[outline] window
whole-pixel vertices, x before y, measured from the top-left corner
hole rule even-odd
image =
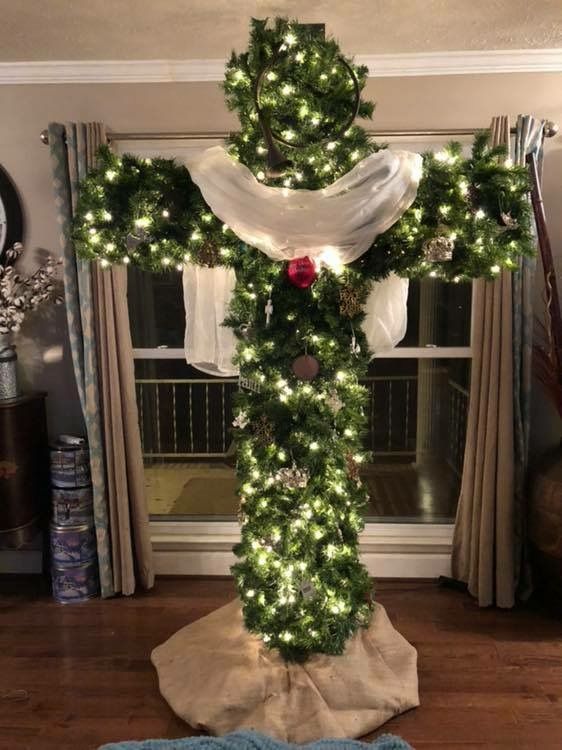
[[[468,405],[471,351],[470,346],[471,284],[447,284],[430,278],[410,283],[407,333],[397,348],[375,358],[364,381],[369,391],[369,428],[364,442],[373,454],[373,462],[364,468],[363,477],[371,498],[365,513],[367,521],[382,522],[451,523],[455,515],[461,476]],[[129,267],[129,304],[148,501],[151,516],[189,520],[232,520],[237,514],[235,459],[230,440],[233,394],[237,388],[236,378],[213,378],[186,365],[183,353],[184,324],[183,293],[180,273],[151,274]],[[428,144],[400,144],[400,148],[426,149]],[[137,149],[146,156],[166,149]],[[183,147],[174,146],[172,155],[177,155]]]
[[[449,522],[455,515],[461,471],[468,404],[470,312],[470,285],[447,285],[431,278],[410,284],[408,333],[399,347],[372,362],[364,382],[369,392],[369,428],[365,438],[366,448],[374,454],[373,463],[366,467],[363,478],[372,495],[366,514],[369,520],[403,520],[425,522]],[[232,396],[237,388],[236,378],[213,378],[188,366],[182,356],[184,317],[180,274],[153,275],[134,269],[129,270],[129,300],[137,385],[137,392],[150,514],[178,517],[229,518],[236,516],[237,505],[230,433],[232,418]]]

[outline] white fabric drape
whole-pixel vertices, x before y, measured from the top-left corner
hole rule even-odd
[[[409,283],[407,279],[401,278],[392,273],[385,279],[373,282],[370,292],[365,305],[365,317],[362,328],[366,336],[372,358],[382,351],[395,347],[405,335],[407,326],[407,304]]]
[[[394,224],[414,200],[422,170],[422,156],[410,152],[382,150],[362,160],[349,172],[325,188],[318,190],[298,190],[265,186],[255,178],[249,169],[229,156],[223,147],[216,146],[189,157],[186,162],[192,179],[199,187],[205,200],[215,215],[228,225],[240,239],[263,252],[273,260],[282,261],[305,256],[334,265],[351,263],[362,255],[371,245],[376,236]]]
[[[247,167],[232,159],[223,147],[216,146],[186,158],[190,174],[213,213],[229,226],[240,239],[278,262],[305,256],[336,269],[359,258],[372,244],[375,238],[398,220],[415,198],[422,169],[422,156],[410,152],[382,150],[364,159],[345,175],[322,190],[297,190],[268,187],[259,182]],[[235,284],[234,270],[222,267],[205,268],[189,264],[184,267],[183,281],[186,316],[185,350],[187,363],[209,374],[229,377],[239,372],[232,362],[237,340],[232,331],[222,325],[228,310]],[[408,281],[391,274],[388,278],[373,284],[365,306],[366,316],[363,327],[372,354],[395,346],[405,335]]]
[[[219,266],[211,269],[193,264],[184,264],[183,276],[184,302],[186,316],[185,349],[187,363],[208,374],[226,377],[238,374],[238,370],[232,362],[236,346],[236,339],[232,330],[222,325],[226,316],[236,281],[234,269]]]

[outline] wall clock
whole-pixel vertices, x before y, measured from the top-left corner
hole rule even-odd
[[[11,179],[5,170],[0,165],[0,265],[3,261],[5,252],[17,242],[22,242],[24,230],[23,211],[21,202],[16,189]]]

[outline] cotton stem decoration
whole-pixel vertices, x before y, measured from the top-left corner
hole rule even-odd
[[[239,367],[241,389],[236,403],[233,431],[236,443],[242,541],[234,549],[240,561],[233,567],[247,628],[289,660],[304,660],[312,653],[340,654],[356,629],[369,624],[372,605],[372,584],[359,558],[358,540],[367,493],[361,481],[361,467],[370,459],[363,446],[367,393],[359,383],[371,356],[363,328],[365,313],[387,282],[404,295],[403,277],[431,276],[458,283],[476,276],[495,278],[502,268],[516,268],[518,256],[532,253],[526,170],[506,165],[503,150],[489,148],[487,132],[476,136],[471,156],[464,159],[459,144],[451,144],[436,154],[394,156],[370,140],[358,121],[348,122],[354,106],[360,118],[371,117],[374,106],[361,98],[368,70],[342,58],[336,42],[282,18],[272,25],[253,20],[248,51],[228,60],[224,84],[227,104],[240,118],[240,130],[226,142],[227,154],[217,150],[188,169],[167,159],[142,160],[129,154],[118,158],[106,148],[100,152],[98,166],[82,184],[74,234],[79,255],[103,263],[130,263],[156,271],[212,262],[235,270],[236,282],[226,323],[239,340],[234,363]],[[355,170],[372,171],[376,185],[395,190],[386,224],[371,227],[369,239],[350,221],[348,236],[320,239],[323,221],[313,227],[314,217],[323,216],[322,194],[338,196],[338,180],[354,180]],[[289,258],[274,226],[241,224],[245,201],[226,221],[222,196],[239,198],[235,184],[250,186],[257,199],[296,207],[311,197],[310,225],[300,217],[299,231],[292,234]],[[256,108],[256,83],[260,78],[259,113]],[[265,115],[270,126],[265,136],[261,123]],[[278,136],[273,160],[270,139]],[[354,253],[346,255],[340,250],[353,245]],[[220,175],[238,175],[229,182]],[[210,168],[211,156],[220,167]]]
[[[50,301],[58,304],[63,300],[58,293],[55,277],[56,267],[59,263],[50,257],[30,275],[26,275],[18,271],[15,266],[20,259],[24,251],[22,243],[17,243],[11,248],[6,251],[3,265],[0,265],[0,335],[6,336],[19,331],[27,313],[36,309],[44,303]]]

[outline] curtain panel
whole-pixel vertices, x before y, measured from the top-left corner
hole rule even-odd
[[[504,271],[496,281],[476,280],[473,285],[472,375],[463,474],[453,541],[452,572],[454,577],[467,583],[469,592],[484,606],[513,607],[517,595],[524,597],[530,593],[530,579],[527,561],[525,524],[526,510],[525,481],[528,460],[532,345],[532,292],[534,260],[521,259],[519,268],[514,274]],[[508,116],[493,118],[491,127],[492,145],[504,145],[515,162],[525,164],[526,155],[533,151],[538,154],[542,147],[542,123],[529,116],[518,117],[514,149],[511,148],[510,126]]]
[[[136,406],[132,351],[126,297],[126,277],[124,269],[114,269],[107,273],[76,257],[72,240],[72,222],[78,198],[80,181],[94,164],[98,147],[108,140],[102,123],[51,123],[48,127],[54,195],[60,229],[67,320],[73,366],[89,444],[99,571],[102,597],[108,597],[117,593],[132,594],[137,580],[146,588],[152,587],[154,579],[142,466],[142,456]]]

